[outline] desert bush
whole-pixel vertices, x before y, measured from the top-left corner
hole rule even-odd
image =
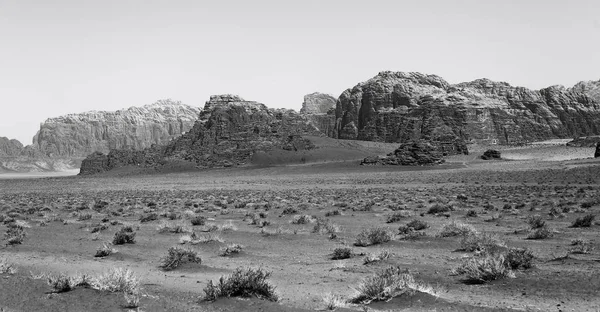
[[[260,268],[256,269],[249,268],[247,269],[237,268],[230,276],[226,277],[221,276],[217,284],[210,281],[204,290],[205,296],[205,300],[213,301],[221,297],[255,297],[272,301],[277,301],[278,297],[275,291],[275,287],[270,284],[267,280],[271,276],[271,272],[267,272]]]
[[[295,215],[290,222],[290,223],[295,224],[307,224],[315,221],[315,218],[309,215]]]
[[[7,230],[5,234],[5,239],[7,240],[7,244],[10,245],[22,244],[26,235],[25,227],[22,225],[15,222],[13,222],[8,224],[8,226]]]
[[[590,227],[592,224],[595,218],[595,215],[589,214],[588,215],[578,218],[572,223],[571,227],[575,228],[584,227]]]
[[[10,263],[3,259],[0,259],[0,274],[15,274],[17,271],[16,266],[15,268],[14,264]]]
[[[513,270],[520,269],[527,269],[532,267],[532,262],[534,258],[533,254],[530,249],[524,248],[509,248],[505,256],[505,262],[508,267]]]
[[[328,219],[321,218],[317,218],[316,223],[313,227],[312,231],[313,233],[326,234],[330,235],[330,238],[334,238],[337,237],[337,233],[341,232],[340,226],[332,222]]]
[[[157,230],[160,233],[175,233],[173,234],[187,233],[191,232],[191,229],[187,227],[182,224],[171,223],[164,221],[158,225]]]
[[[467,210],[466,217],[478,217],[478,215],[476,211],[474,210],[469,210],[468,212]]]
[[[290,207],[285,208],[282,212],[282,215],[291,214],[289,215],[296,214],[298,213],[298,210],[295,210],[297,209]]]
[[[499,248],[506,247],[506,244],[497,236],[493,234],[484,232],[485,233],[471,232],[466,235],[462,236],[460,244],[460,249],[468,252],[477,251],[495,250]]]
[[[325,217],[328,217],[341,215],[341,212],[338,210],[333,210],[329,211],[325,213]]]
[[[387,242],[392,239],[392,235],[388,229],[381,227],[374,227],[376,228],[364,229],[358,234],[355,240],[354,245],[359,246],[367,246],[379,244]]]
[[[166,271],[175,269],[183,263],[188,262],[197,263],[201,263],[201,259],[198,255],[197,252],[190,249],[186,249],[179,247],[170,247],[167,252],[167,255],[161,259],[159,266],[162,269]]]
[[[158,219],[158,214],[154,212],[153,212],[140,216],[139,220],[142,224],[143,223],[154,221]]]
[[[391,214],[387,216],[386,223],[390,223],[397,222],[405,218],[410,217],[410,212],[406,211],[402,210],[404,211],[398,211]]]
[[[532,215],[534,216],[530,216],[527,218],[527,222],[531,228],[532,229],[536,229],[541,228],[545,226],[545,222],[542,218],[541,216],[537,215]]]
[[[459,222],[459,221],[454,220],[449,223],[445,224],[437,235],[437,236],[442,237],[465,236],[469,234],[475,233],[477,232],[471,225]]]
[[[117,252],[117,250],[113,248],[106,242],[104,242],[102,246],[98,248],[96,252],[95,257],[105,257]]]
[[[123,226],[120,230],[115,233],[112,243],[114,245],[127,244],[125,243],[133,244],[135,243],[135,239],[136,233],[131,226]]]
[[[428,209],[427,213],[430,214],[436,214],[448,212],[455,210],[451,204],[435,203]]]
[[[553,232],[547,227],[549,226],[544,226],[533,230],[527,237],[527,239],[537,240],[538,239],[544,239],[549,238],[553,236]]]
[[[593,249],[593,245],[592,244],[589,240],[580,239],[576,239],[571,241],[571,245],[574,246],[569,251],[570,253],[581,254],[586,254],[590,253]]]
[[[77,216],[77,220],[80,221],[90,220],[92,218],[92,214],[90,213],[79,213]]]
[[[367,254],[363,260],[363,264],[368,264],[388,259],[393,255],[389,250],[385,249],[378,252],[380,253],[375,254],[371,253]]]
[[[406,270],[401,269],[400,267],[391,267],[378,272],[372,276],[366,278],[356,287],[357,293],[349,301],[356,304],[367,304],[373,301],[386,301],[405,293],[410,293],[414,291],[418,291],[431,293],[432,291],[431,287],[416,281],[412,275]]]
[[[140,282],[133,272],[128,269],[118,268],[114,268],[92,279],[92,287],[99,290],[113,292],[123,292],[129,294],[135,294],[139,293],[140,286]]]
[[[244,247],[238,244],[230,244],[226,246],[221,248],[220,251],[220,256],[230,256],[234,254],[239,254],[242,250],[243,248]]]
[[[335,249],[334,250],[331,257],[332,260],[339,260],[351,258],[353,255],[352,249],[350,248],[344,247],[340,247]]]
[[[514,277],[514,274],[507,263],[504,254],[486,254],[483,256],[469,258],[465,261],[457,268],[453,271],[457,274],[465,275],[467,282],[474,283],[483,283],[503,278]]]
[[[50,287],[52,287],[53,292],[58,293],[68,292],[74,288],[72,284],[72,281],[70,277],[65,274],[62,274],[58,275],[49,275],[47,279],[47,282]]]
[[[131,309],[135,309],[139,307],[140,295],[139,293],[128,293],[124,292],[123,295],[124,295],[125,303],[123,306],[123,308]]]

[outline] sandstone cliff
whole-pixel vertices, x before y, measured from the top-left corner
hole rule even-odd
[[[418,73],[382,72],[371,79],[343,92],[337,101],[335,114],[336,120],[334,138],[389,142],[404,142],[421,139],[437,142],[449,142],[458,140],[505,144],[516,144],[552,138],[562,138],[600,133],[600,82],[582,82],[571,88],[555,86],[535,91],[485,79],[452,85],[437,76]]]
[[[200,114],[198,119],[190,131],[163,146],[158,145],[142,150],[111,150],[109,154],[95,153],[89,156],[83,161],[80,174],[87,174],[100,172],[129,165],[144,167],[157,167],[169,161],[186,161],[194,163],[199,167],[222,167],[237,166],[245,164],[249,161],[253,154],[259,151],[268,151],[277,149],[294,150],[310,148],[310,143],[302,139],[302,135],[322,136],[323,134],[303,115],[292,110],[282,109],[271,109],[260,103],[245,100],[235,95],[219,95],[211,97]]]
[[[110,112],[106,111],[94,111],[77,114],[71,114],[46,120],[41,126],[33,141],[33,145],[42,155],[50,157],[84,157],[96,151],[107,153],[110,149],[143,149],[149,147],[153,144],[164,144],[192,128],[200,112],[200,108],[169,100],[162,100],[152,104]]]
[[[329,137],[333,137],[335,132],[335,108],[337,99],[330,95],[316,92],[304,96],[304,101],[300,113],[306,115],[304,116],[314,124],[318,129]]]
[[[0,137],[0,157],[4,157],[8,156],[10,157],[19,156],[23,150],[24,147],[20,141],[13,139],[9,139],[5,137]]]

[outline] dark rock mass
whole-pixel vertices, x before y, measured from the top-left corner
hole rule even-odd
[[[596,147],[597,143],[599,143],[600,141],[600,136],[593,136],[591,137],[583,137],[575,138],[575,139],[571,141],[566,143],[567,146],[574,147]]]
[[[426,141],[420,140],[419,141],[409,142],[401,144],[394,152],[389,154],[385,157],[379,157],[377,156],[365,158],[361,163],[361,165],[408,165],[412,166],[421,165],[432,165],[444,163],[443,153],[440,149],[440,147]]]
[[[42,155],[50,157],[84,157],[94,152],[108,153],[112,149],[143,149],[149,147],[153,144],[166,144],[172,139],[191,129],[197,119],[201,108],[183,104],[177,101],[167,100],[160,100],[153,104],[110,112],[106,111],[94,111],[51,118],[41,124],[40,129],[33,139],[33,145]]]
[[[600,157],[600,143],[597,143],[595,152],[594,157],[596,158]]]
[[[206,103],[198,119],[190,131],[173,140],[164,146],[156,146],[137,151],[129,150],[111,150],[108,155],[91,154],[82,164],[80,174],[95,173],[129,165],[135,165],[145,167],[157,167],[169,161],[189,161],[202,168],[238,166],[246,164],[255,152],[279,149],[295,150],[311,148],[310,143],[302,139],[301,135],[324,136],[304,115],[291,110],[283,109],[271,109],[260,103],[246,100],[234,95],[217,95],[212,97]]]
[[[483,155],[482,154],[481,159],[487,160],[496,159],[501,159],[501,152],[497,150],[490,149],[486,151],[485,151]]]
[[[330,95],[316,92],[316,93],[309,94],[304,96],[304,101],[300,113],[305,115],[308,120],[323,133],[330,137],[334,137],[335,123],[335,108],[337,99]]]
[[[336,120],[334,138],[389,142],[404,142],[421,139],[434,142],[450,142],[459,139],[469,142],[497,144],[518,144],[552,138],[566,138],[581,135],[600,134],[600,82],[581,82],[571,88],[555,86],[536,91],[486,79],[452,85],[437,76],[418,73],[382,72],[373,78],[343,92],[337,101],[335,114]]]

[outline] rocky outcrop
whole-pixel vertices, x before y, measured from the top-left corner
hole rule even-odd
[[[304,101],[300,113],[305,115],[308,120],[323,133],[330,137],[334,137],[335,123],[335,107],[337,100],[336,98],[330,95],[316,92],[316,93],[309,94],[304,96]]]
[[[600,143],[597,143],[594,156],[596,158],[600,157]]]
[[[9,139],[5,137],[0,137],[0,157],[7,157],[5,156],[11,157],[20,156],[23,151],[24,147],[21,142],[15,139]]]
[[[404,142],[421,139],[434,142],[450,142],[459,139],[464,141],[496,144],[516,144],[553,138],[563,138],[578,135],[600,134],[600,105],[598,98],[600,82],[581,83],[569,89],[557,86],[535,91],[485,79],[452,85],[438,76],[416,73],[382,72],[373,78],[343,92],[338,99],[335,113],[336,121],[334,137],[344,139],[353,139],[388,142]]]
[[[361,163],[361,165],[408,165],[412,166],[421,165],[432,165],[444,163],[443,153],[438,146],[426,141],[420,140],[419,141],[403,143],[392,153],[389,154],[385,157],[379,157],[377,156],[365,158]]]
[[[152,104],[112,112],[102,111],[94,111],[78,114],[71,114],[46,120],[41,126],[33,141],[33,147],[39,151],[43,156],[52,157],[83,157],[97,151],[107,153],[112,149],[143,149],[149,147],[153,144],[166,144],[172,139],[191,129],[197,119],[200,112],[200,108],[169,100],[162,100]]]
[[[169,161],[186,161],[191,162],[202,168],[238,166],[246,164],[255,152],[262,151],[268,151],[278,149],[295,150],[312,148],[303,138],[302,135],[323,136],[321,132],[303,115],[292,110],[282,109],[271,109],[260,103],[246,100],[234,95],[217,95],[212,97],[206,103],[198,119],[191,130],[162,147],[158,146],[137,151],[125,150],[112,150],[108,155],[104,156],[98,154],[92,155],[82,163],[81,174],[100,172],[128,165],[136,165],[144,167],[158,167]]]
[[[487,149],[481,157],[481,159],[485,160],[500,159],[501,159],[501,152],[497,150],[489,149],[488,151]]]

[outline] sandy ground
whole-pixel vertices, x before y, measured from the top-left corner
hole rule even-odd
[[[143,291],[140,307],[142,311],[312,311],[324,308],[323,294],[331,293],[350,298],[364,278],[392,265],[408,269],[416,279],[432,286],[434,295],[419,293],[365,306],[349,305],[339,311],[553,311],[597,311],[600,306],[600,279],[599,226],[595,224],[588,228],[570,228],[574,220],[588,214],[597,215],[600,208],[600,161],[589,158],[589,150],[549,145],[542,148],[514,148],[501,150],[507,160],[485,161],[478,159],[478,154],[451,157],[445,165],[434,167],[361,167],[357,161],[314,163],[290,166],[269,166],[155,174],[90,177],[58,177],[0,180],[0,214],[27,222],[26,237],[22,244],[0,247],[0,258],[17,265],[18,273],[0,275],[0,308],[7,311],[123,311],[123,295],[84,289],[54,295],[44,280],[31,279],[31,273],[100,273],[114,267],[128,268],[141,278]],[[483,284],[469,284],[451,271],[465,259],[474,256],[472,252],[460,251],[460,237],[437,237],[437,233],[452,220],[470,224],[479,231],[494,234],[511,247],[528,247],[535,256],[533,269],[516,270],[514,278],[501,279]],[[200,300],[207,282],[228,274],[238,267],[264,268],[272,273],[271,281],[281,299],[276,303],[252,299],[223,299],[209,304]],[[172,271],[164,271],[157,266],[169,247],[179,245],[181,234],[161,233],[156,229],[164,222],[179,224],[203,237],[209,235],[210,224],[226,229],[212,231],[223,241],[189,245],[202,259],[202,264],[186,264]],[[123,223],[132,224],[137,230],[136,243],[114,246],[118,252],[105,258],[94,258],[96,249],[113,236]],[[360,230],[382,226],[396,234],[389,243],[365,247],[353,246]],[[340,228],[335,238],[312,232],[316,223],[292,224],[295,215],[309,215],[328,219]],[[540,215],[555,235],[547,239],[529,240],[527,218],[532,215]],[[429,224],[423,237],[408,240],[398,233],[397,228],[415,218]],[[593,250],[584,254],[570,253],[572,239],[589,239]],[[330,260],[331,252],[338,247],[350,247],[357,256],[344,260]],[[393,254],[389,259],[364,265],[365,254],[387,250]],[[232,257],[221,257],[219,249],[231,243],[243,245],[243,252]],[[426,213],[437,203],[451,204],[454,210],[438,215]],[[191,226],[189,215],[202,215],[209,219],[205,226]],[[386,223],[388,215],[404,210],[408,216],[398,222]],[[262,214],[268,225],[254,225],[249,215]],[[140,217],[155,212],[159,220],[140,222]],[[103,223],[107,228],[96,233],[91,230]],[[476,217],[467,217],[468,211],[475,211]],[[0,231],[5,232],[8,225],[2,224]]]

